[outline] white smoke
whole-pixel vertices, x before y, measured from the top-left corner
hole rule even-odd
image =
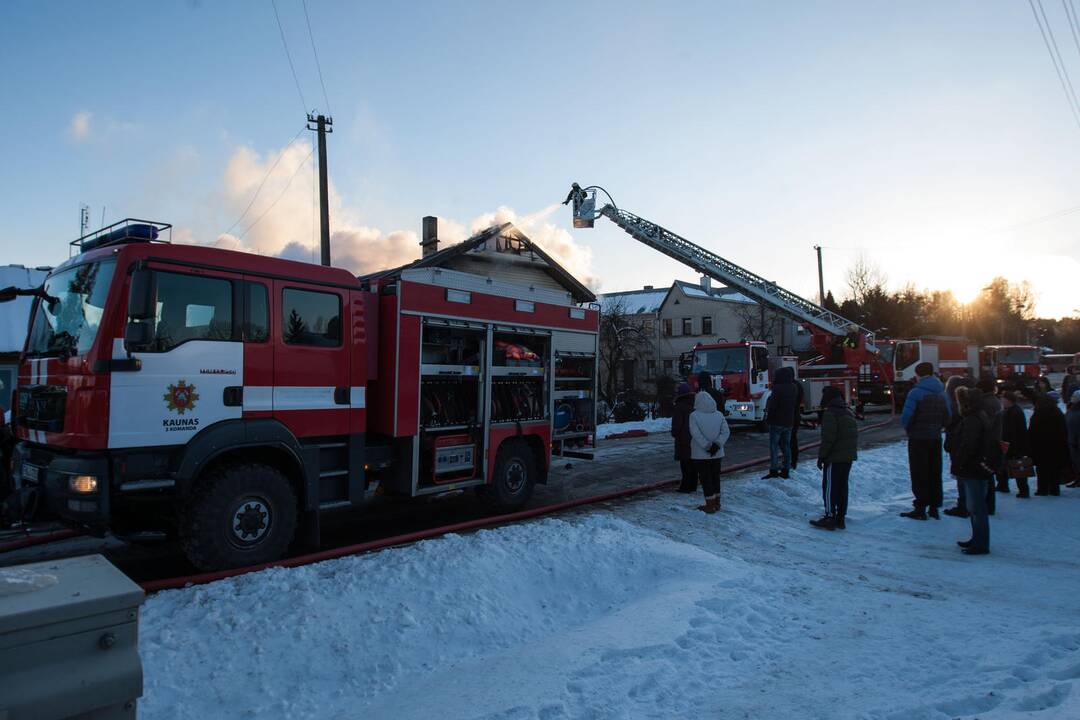
[[[220,233],[211,245],[308,262],[318,260],[318,217],[312,213],[317,204],[312,145],[305,141],[294,143],[280,150],[261,156],[248,147],[238,147],[228,159],[217,196],[224,215],[240,219],[228,231]],[[345,206],[332,181],[329,186],[332,263],[360,275],[408,263],[420,256],[419,237],[413,230],[384,231],[361,223],[358,213]],[[570,233],[544,220],[560,205],[553,205],[536,212],[519,216],[512,208],[503,206],[463,223],[452,218],[440,217],[438,232],[441,248],[449,247],[494,224],[513,222],[520,230],[584,283],[595,289],[598,283],[591,270],[592,250],[576,243]],[[178,236],[191,237],[186,230],[178,227]]]

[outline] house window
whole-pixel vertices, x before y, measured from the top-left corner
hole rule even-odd
[[[532,301],[519,300],[515,300],[515,310],[521,312],[527,312],[531,313],[535,311],[535,305]]]
[[[702,335],[711,335],[713,331],[712,324],[712,316],[702,316]]]
[[[682,318],[682,335],[693,335],[693,327],[692,318]]]
[[[448,302],[452,302],[466,304],[471,304],[471,293],[467,291],[452,289],[446,289],[446,298]]]
[[[670,319],[663,319],[663,332],[664,336],[669,337],[673,336],[673,321]]]
[[[655,372],[656,366],[655,361],[651,360],[647,360],[646,365],[647,373],[646,371],[647,378],[652,378],[655,376]]]

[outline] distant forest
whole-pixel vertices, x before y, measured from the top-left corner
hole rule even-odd
[[[907,338],[925,335],[955,335],[968,337],[981,345],[1002,344],[1036,344],[1052,348],[1059,353],[1080,352],[1080,316],[1059,319],[1043,319],[1034,317],[1035,295],[1028,282],[1012,283],[1002,277],[992,278],[972,302],[964,304],[958,301],[950,290],[920,290],[911,284],[891,292],[886,287],[886,275],[873,264],[860,257],[846,272],[847,293],[844,300],[838,303],[830,290],[824,300],[825,307],[859,323],[882,337]]]

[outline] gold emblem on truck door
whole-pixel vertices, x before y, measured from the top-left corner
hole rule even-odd
[[[168,391],[164,394],[163,398],[166,402],[169,410],[176,411],[179,415],[183,415],[186,411],[194,409],[195,403],[199,398],[194,385],[186,383],[183,379],[174,384],[168,385]]]

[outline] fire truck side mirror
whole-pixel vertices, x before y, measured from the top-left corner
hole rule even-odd
[[[154,320],[156,316],[156,274],[151,270],[141,266],[132,273],[128,302],[128,317],[129,321],[133,320],[140,321]]]
[[[139,351],[144,350],[150,347],[152,343],[154,334],[154,329],[152,324],[148,322],[133,320],[129,320],[125,328],[124,341],[125,349],[129,351]]]

